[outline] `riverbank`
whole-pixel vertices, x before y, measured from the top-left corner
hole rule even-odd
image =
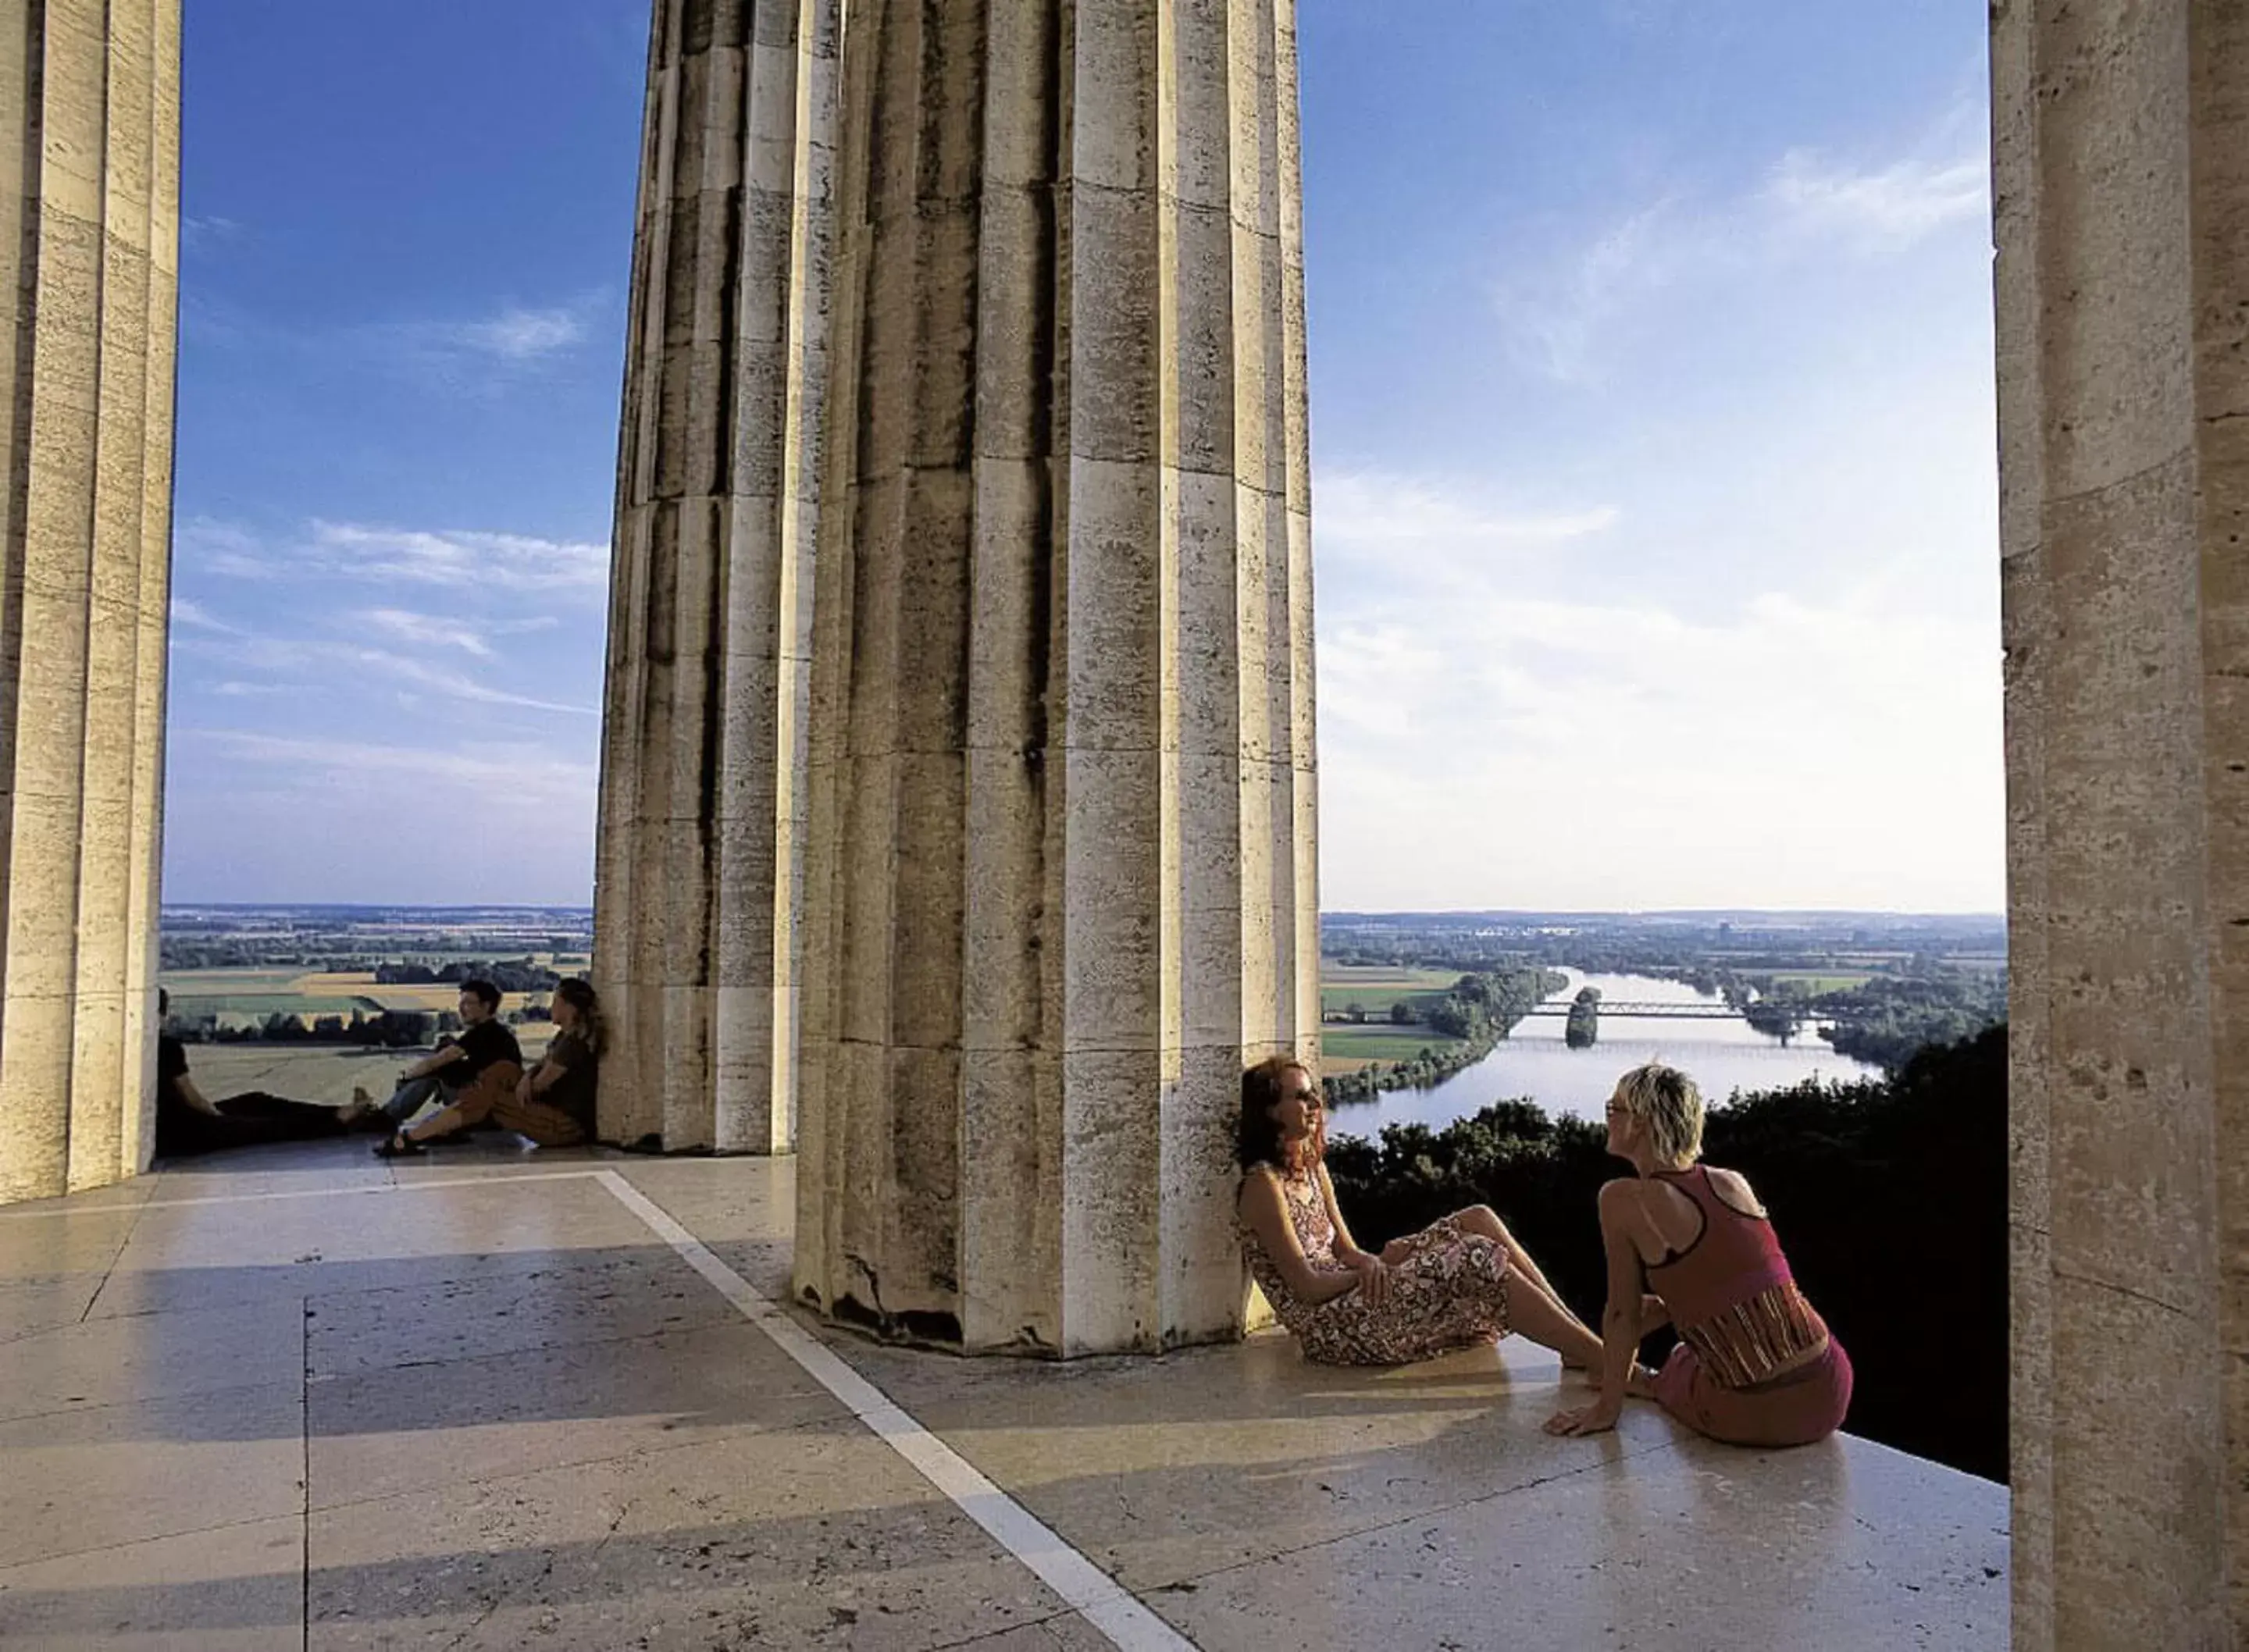
[[[1737,1092],[1773,1090],[1805,1082],[1852,1082],[1881,1078],[1881,1069],[1837,1052],[1815,1036],[1801,1035],[1788,1042],[1758,1032],[1741,1018],[1688,1020],[1615,1014],[1603,1011],[1594,1044],[1580,1050],[1567,1047],[1563,1018],[1544,1015],[1518,1021],[1506,1037],[1436,1079],[1377,1093],[1360,1084],[1328,1081],[1333,1133],[1372,1137],[1392,1123],[1420,1123],[1436,1129],[1502,1100],[1530,1100],[1557,1116],[1598,1120],[1619,1073],[1647,1060],[1662,1060],[1690,1071],[1714,1101]],[[1642,975],[1594,973],[1566,968],[1551,972],[1562,983],[1544,996],[1541,1006],[1565,1004],[1588,985],[1613,1003],[1709,1006],[1716,999],[1686,983]]]

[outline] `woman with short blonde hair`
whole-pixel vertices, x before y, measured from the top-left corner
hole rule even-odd
[[[1622,1075],[1607,1106],[1608,1151],[1633,1164],[1635,1176],[1612,1181],[1600,1190],[1599,1210],[1609,1274],[1601,1394],[1592,1406],[1558,1413],[1546,1426],[1552,1432],[1583,1436],[1613,1428],[1629,1389],[1630,1361],[1644,1334],[1668,1321],[1678,1326],[1681,1340],[1655,1381],[1653,1396],[1676,1419],[1706,1436],[1731,1443],[1770,1447],[1811,1443],[1840,1427],[1851,1396],[1854,1374],[1843,1348],[1798,1287],[1763,1206],[1743,1176],[1700,1163],[1704,1109],[1699,1089],[1686,1073],[1650,1063]]]

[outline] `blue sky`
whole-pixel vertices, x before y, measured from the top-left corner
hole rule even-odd
[[[1784,906],[1996,910],[2004,898],[1982,9],[1958,0],[1300,0],[1323,718],[1323,904],[1344,908]],[[168,899],[582,901],[589,891],[606,559],[646,14],[644,0],[205,1],[187,18],[182,352]]]

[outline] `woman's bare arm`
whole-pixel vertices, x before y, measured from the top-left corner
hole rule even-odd
[[[1310,1268],[1286,1210],[1280,1182],[1271,1172],[1255,1169],[1245,1178],[1239,1201],[1239,1210],[1245,1225],[1249,1228],[1293,1294],[1308,1304],[1319,1304],[1338,1297],[1358,1285],[1359,1277],[1354,1271],[1324,1274]]]
[[[1371,1257],[1358,1246],[1340,1210],[1328,1172],[1322,1164],[1315,1166],[1314,1176],[1335,1234],[1334,1250],[1339,1260],[1355,1265],[1355,1258]]]
[[[1639,1188],[1633,1181],[1618,1180],[1603,1186],[1599,1203],[1608,1275],[1607,1299],[1600,1327],[1603,1354],[1599,1398],[1589,1407],[1558,1413],[1546,1424],[1550,1432],[1578,1435],[1601,1432],[1613,1427],[1622,1410],[1645,1325],[1645,1263],[1631,1230],[1638,1214]]]

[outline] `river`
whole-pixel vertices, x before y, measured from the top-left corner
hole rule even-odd
[[[1418,1122],[1438,1128],[1500,1100],[1528,1099],[1552,1113],[1599,1121],[1618,1075],[1636,1066],[1658,1059],[1688,1071],[1712,1102],[1738,1090],[1780,1089],[1808,1079],[1847,1080],[1881,1077],[1881,1069],[1833,1052],[1809,1025],[1786,1045],[1738,1019],[1680,1019],[1602,1013],[1597,1043],[1581,1050],[1566,1046],[1563,1018],[1543,1016],[1525,1018],[1483,1060],[1428,1088],[1387,1091],[1372,1101],[1336,1107],[1331,1127],[1335,1134],[1372,1137],[1389,1123]],[[1682,983],[1633,975],[1586,974],[1568,970],[1569,984],[1546,1002],[1565,1004],[1585,985],[1599,989],[1606,1000],[1637,1003],[1710,1004],[1714,1000]]]

